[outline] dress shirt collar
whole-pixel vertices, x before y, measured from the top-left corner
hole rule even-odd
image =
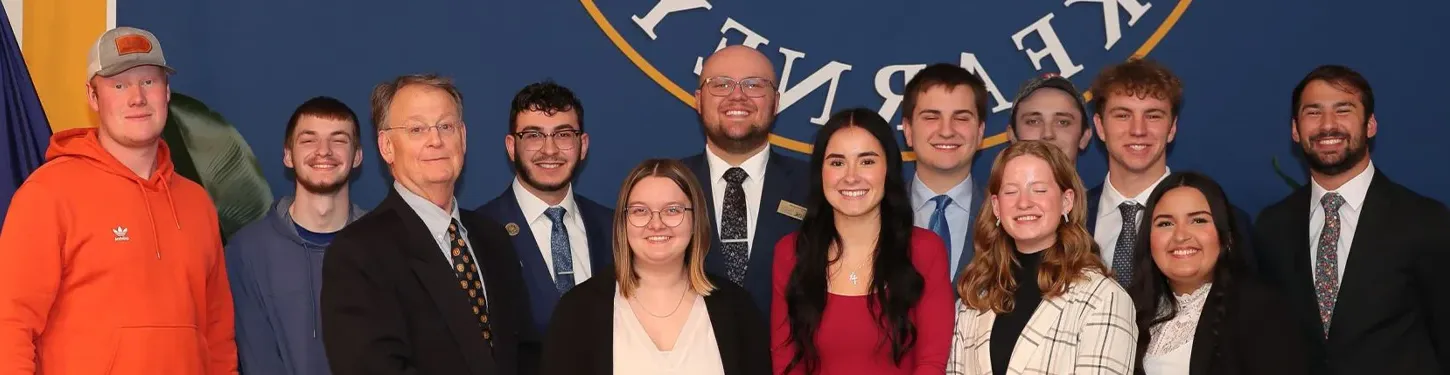
[[[512,190],[523,216],[526,221],[531,223],[544,216],[545,211],[552,206],[542,200],[533,194],[523,186],[519,178],[516,177],[512,184]],[[567,193],[558,206],[564,209],[566,218],[571,217],[576,214],[576,207],[571,186],[565,188]]]
[[[1165,172],[1152,184],[1146,188],[1136,196],[1131,198],[1125,197],[1111,184],[1111,172],[1105,177],[1103,185],[1104,186],[1098,211],[1098,217],[1101,218],[1112,215],[1120,215],[1120,211],[1116,208],[1125,201],[1131,200],[1141,205],[1146,205],[1148,199],[1159,184],[1171,174],[1171,168],[1165,167]]]
[[[448,227],[454,219],[461,221],[456,198],[452,198],[452,212],[446,212],[440,207],[419,195],[412,192],[399,183],[395,181],[393,187],[407,204],[422,220],[432,236],[436,238],[446,235]],[[460,225],[459,231],[461,236],[466,236],[466,230]]]
[[[1374,174],[1376,170],[1371,161],[1365,170],[1348,181],[1335,191],[1345,199],[1345,206],[1355,212],[1359,212],[1366,198]],[[1320,201],[1324,195],[1330,191],[1323,187],[1311,177],[1311,193],[1310,210],[1311,214],[1322,211],[1323,207]]]
[[[748,175],[746,181],[763,181],[765,170],[771,149],[769,145],[748,158],[739,165]],[[706,147],[705,154],[710,173],[711,181],[702,181],[702,183],[710,183],[724,181],[723,176],[728,169],[733,167],[714,153],[709,147]]]
[[[941,195],[946,195],[952,199],[952,204],[973,215],[977,214],[970,211],[969,205],[974,194],[973,181],[969,174],[965,179]],[[919,174],[913,178],[911,186],[911,196],[913,204],[913,211],[919,211],[926,208],[929,205],[933,205],[931,199],[938,195],[925,185],[920,179]]]

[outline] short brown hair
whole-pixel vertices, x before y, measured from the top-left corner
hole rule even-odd
[[[388,110],[397,92],[408,85],[424,85],[446,91],[454,100],[460,116],[463,112],[463,100],[461,94],[450,78],[431,73],[413,74],[399,76],[389,81],[378,84],[374,89],[371,96],[371,120],[377,130],[381,131],[388,128],[384,123],[388,114]]]
[[[1114,94],[1144,98],[1150,97],[1168,101],[1171,105],[1171,115],[1175,119],[1179,116],[1183,98],[1183,88],[1180,79],[1166,67],[1152,60],[1140,58],[1134,58],[1125,62],[1105,68],[1094,80],[1089,89],[1094,100],[1094,110],[1096,114],[1102,115],[1110,96]]]
[[[290,148],[295,137],[296,126],[303,116],[308,116],[322,119],[351,122],[353,126],[352,140],[355,147],[360,147],[359,143],[361,134],[357,116],[353,110],[344,103],[335,98],[326,96],[318,96],[308,100],[295,109],[285,128],[284,146]]]
[[[989,197],[1000,193],[1004,166],[1009,161],[1020,156],[1033,156],[1045,160],[1052,169],[1054,180],[1062,190],[1074,192],[1074,202],[1067,215],[1071,220],[1059,223],[1056,232],[1057,239],[1054,245],[1043,251],[1043,259],[1036,276],[1044,300],[1064,294],[1072,282],[1083,279],[1089,270],[1108,276],[1108,271],[1100,260],[1094,239],[1085,228],[1087,195],[1083,183],[1076,173],[1075,166],[1059,148],[1043,141],[1017,141],[999,153],[993,165],[986,189]],[[997,222],[997,218],[990,204],[983,204],[976,221],[973,242],[976,256],[959,277],[955,286],[965,306],[980,311],[992,311],[998,314],[1013,311],[1013,294],[1018,286],[1013,279],[1011,272],[1014,262],[1012,238]]]
[[[972,90],[975,102],[976,116],[981,123],[986,123],[989,112],[987,108],[989,95],[984,82],[980,77],[959,66],[945,63],[938,63],[927,67],[918,72],[905,84],[902,105],[902,117],[904,121],[910,122],[916,108],[919,96],[929,90],[936,87],[944,87],[949,91],[964,85]]]
[[[627,226],[628,228],[627,208],[630,202],[630,192],[642,180],[649,177],[667,178],[683,191],[690,204],[690,215],[692,219],[691,236],[684,259],[688,285],[696,294],[707,296],[716,288],[708,278],[704,269],[705,257],[709,250],[712,235],[711,222],[703,190],[691,171],[681,162],[671,159],[650,159],[642,162],[628,174],[620,190],[614,215],[613,232],[613,252],[617,282],[622,296],[629,297],[637,289],[639,280],[633,264],[633,253],[628,241]]]

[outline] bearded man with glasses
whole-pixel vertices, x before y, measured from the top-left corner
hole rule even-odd
[[[682,160],[701,183],[715,234],[706,263],[707,271],[723,276],[746,289],[761,312],[768,315],[771,291],[771,263],[776,242],[785,235],[795,230],[805,215],[806,162],[771,151],[768,140],[776,115],[779,97],[773,65],[763,54],[752,48],[738,45],[720,49],[703,62],[698,89],[694,93],[697,111],[706,137],[705,152]]]
[[[504,145],[517,176],[508,188],[477,211],[504,225],[520,261],[533,318],[533,334],[526,335],[526,344],[539,345],[556,305],[563,294],[595,273],[612,267],[612,217],[615,211],[591,200],[573,193],[572,184],[588,151],[589,139],[583,128],[584,108],[578,98],[567,88],[550,81],[529,84],[516,94],[511,105],[508,131],[504,138]]]

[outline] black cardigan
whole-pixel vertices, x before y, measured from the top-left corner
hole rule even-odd
[[[1190,375],[1309,375],[1309,369],[1306,344],[1301,340],[1294,321],[1290,318],[1287,306],[1273,289],[1252,278],[1240,275],[1233,288],[1225,293],[1224,301],[1216,301],[1210,297],[1205,306],[1197,326],[1190,361]],[[1227,316],[1219,318],[1219,308],[1224,308]],[[1220,288],[1216,283],[1212,288]]]
[[[613,374],[613,314],[616,285],[614,270],[608,269],[595,274],[588,280],[572,289],[561,298],[551,319],[543,349],[541,375],[568,375]],[[726,375],[769,375],[771,370],[768,333],[763,330],[767,326],[747,291],[724,278],[708,275],[716,289],[704,299]]]

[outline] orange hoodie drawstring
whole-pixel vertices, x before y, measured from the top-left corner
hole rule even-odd
[[[136,183],[136,185],[141,192],[143,200],[143,204],[146,208],[151,225],[151,231],[153,234],[153,240],[156,247],[156,258],[161,260],[161,255],[159,251],[160,247],[159,231],[155,222],[154,215],[150,206],[149,197],[145,188],[141,181],[133,179],[132,181]]]

